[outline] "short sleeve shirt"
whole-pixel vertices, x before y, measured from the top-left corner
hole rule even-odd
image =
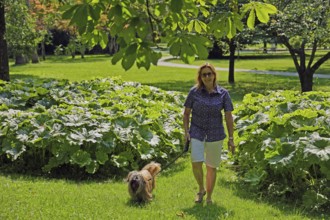
[[[223,140],[226,136],[224,129],[223,122],[222,110],[226,111],[233,111],[233,105],[229,94],[227,90],[217,85],[213,93],[208,93],[205,88],[197,89],[197,87],[193,87],[189,92],[184,105],[186,107],[192,109],[192,113],[189,133],[191,138],[197,139],[201,141],[213,142],[216,141]]]

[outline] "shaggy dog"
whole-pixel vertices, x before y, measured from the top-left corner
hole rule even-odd
[[[128,185],[128,191],[132,199],[133,200],[139,202],[148,202],[152,200],[153,196],[152,197],[152,192],[155,187],[155,179],[156,175],[160,172],[161,168],[160,164],[155,162],[151,162],[143,167],[142,170],[138,171],[131,171],[128,175],[126,181],[127,179]]]

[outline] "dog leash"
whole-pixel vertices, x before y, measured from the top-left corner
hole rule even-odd
[[[178,155],[169,163],[163,167],[162,166],[162,170],[155,175],[157,175],[162,172],[162,171],[166,169],[171,165],[180,157],[185,153],[188,152],[189,148],[190,141],[186,141],[185,146],[182,152]]]

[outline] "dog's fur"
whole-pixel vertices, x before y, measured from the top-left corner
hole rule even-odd
[[[156,181],[155,183],[155,178],[157,174],[161,171],[161,164],[155,162],[151,162],[143,167],[142,170],[138,171],[133,171],[129,172],[129,173],[126,180],[128,183],[128,191],[132,199],[133,200],[139,202],[148,202],[152,200],[153,196],[152,197],[152,192],[155,187]]]

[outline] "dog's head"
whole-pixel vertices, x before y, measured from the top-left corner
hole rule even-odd
[[[127,179],[127,181],[129,185],[129,186],[133,193],[139,193],[143,188],[145,184],[145,182],[143,176],[139,174],[140,173],[136,171],[132,171],[128,174]]]

